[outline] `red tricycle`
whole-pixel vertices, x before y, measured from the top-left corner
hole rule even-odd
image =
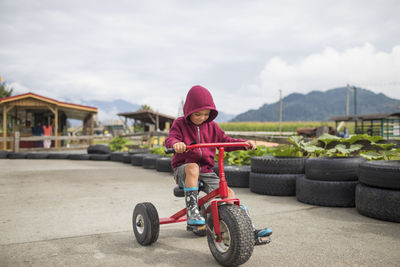
[[[188,145],[187,150],[198,148],[205,148],[216,147],[219,151],[218,161],[219,173],[219,187],[198,200],[198,204],[206,218],[206,224],[198,227],[195,227],[187,225],[187,230],[193,231],[197,235],[207,235],[208,244],[211,252],[214,257],[221,265],[228,266],[235,266],[243,264],[251,257],[255,242],[252,223],[250,218],[241,206],[239,198],[228,199],[228,186],[225,178],[223,157],[224,157],[224,147],[250,147],[250,144],[243,142],[238,143],[205,143]],[[133,230],[138,243],[144,246],[150,245],[158,239],[160,225],[165,224],[182,222],[186,221],[186,207],[169,217],[165,218],[159,218],[157,211],[153,204],[146,202],[137,204],[134,209],[132,218]],[[178,186],[174,188],[174,196],[184,196],[183,189]],[[166,153],[174,153],[173,149],[167,149]],[[211,200],[211,204],[205,209],[205,204]],[[269,243],[271,237],[268,236],[264,242]]]

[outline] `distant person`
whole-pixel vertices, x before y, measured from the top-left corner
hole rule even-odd
[[[39,120],[33,128],[32,131],[33,136],[42,136],[44,132],[43,131],[42,123]],[[42,141],[35,141],[35,147],[41,147],[43,146]]]
[[[45,124],[44,126],[43,124],[43,135],[46,136],[51,136],[52,134],[52,125]],[[51,140],[46,139],[46,140],[43,141],[43,147],[48,149],[49,148],[51,147]]]
[[[339,136],[343,138],[349,138],[349,135],[347,127],[344,127],[344,131],[342,132],[340,132]]]
[[[193,226],[205,225],[205,218],[200,214],[198,204],[198,184],[199,180],[203,181],[205,193],[209,193],[219,187],[219,177],[213,170],[215,163],[214,158],[216,153],[216,149],[198,149],[191,151],[186,151],[186,146],[193,143],[242,142],[247,142],[256,150],[256,144],[252,141],[248,141],[241,139],[237,139],[227,136],[214,120],[218,114],[211,93],[205,88],[201,86],[194,86],[188,92],[184,106],[184,116],[178,118],[174,121],[169,133],[168,137],[165,141],[166,148],[174,148],[175,154],[172,159],[172,166],[174,170],[175,183],[184,188],[187,216],[187,224]],[[264,237],[269,236],[272,232],[269,228],[257,229],[253,226],[254,235],[256,244],[258,245],[258,239]],[[235,198],[234,191],[228,187],[228,198]],[[226,151],[238,150],[242,148],[226,148]],[[246,206],[241,206],[248,216],[249,215]]]

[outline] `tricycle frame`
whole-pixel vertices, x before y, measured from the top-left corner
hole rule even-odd
[[[228,199],[228,187],[225,176],[223,159],[224,155],[225,147],[251,147],[251,145],[245,142],[239,142],[235,143],[205,143],[189,145],[187,146],[187,150],[198,148],[205,148],[214,147],[218,148],[219,152],[218,158],[219,176],[219,187],[198,200],[198,206],[200,207],[206,203],[211,200],[211,209],[212,214],[213,218],[214,229],[216,236],[216,241],[221,243],[221,235],[219,218],[218,209],[218,204],[225,203],[232,203],[236,205],[240,206],[240,200],[237,198]],[[159,224],[166,224],[182,222],[186,221],[186,207],[169,217],[159,219]],[[213,200],[212,199],[219,197],[222,199]],[[211,211],[207,210],[206,212],[208,213]]]

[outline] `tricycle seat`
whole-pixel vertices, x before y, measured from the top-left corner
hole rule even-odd
[[[185,195],[184,196],[184,191],[183,187],[182,187],[178,185],[173,189],[174,196],[179,197],[184,197]],[[199,184],[199,191],[202,191],[204,185],[203,181],[200,181]]]

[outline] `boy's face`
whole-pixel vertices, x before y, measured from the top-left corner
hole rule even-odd
[[[204,109],[206,110],[203,110],[193,113],[190,115],[190,119],[195,125],[199,125],[206,121],[209,117],[210,113],[210,110],[208,109]]]

